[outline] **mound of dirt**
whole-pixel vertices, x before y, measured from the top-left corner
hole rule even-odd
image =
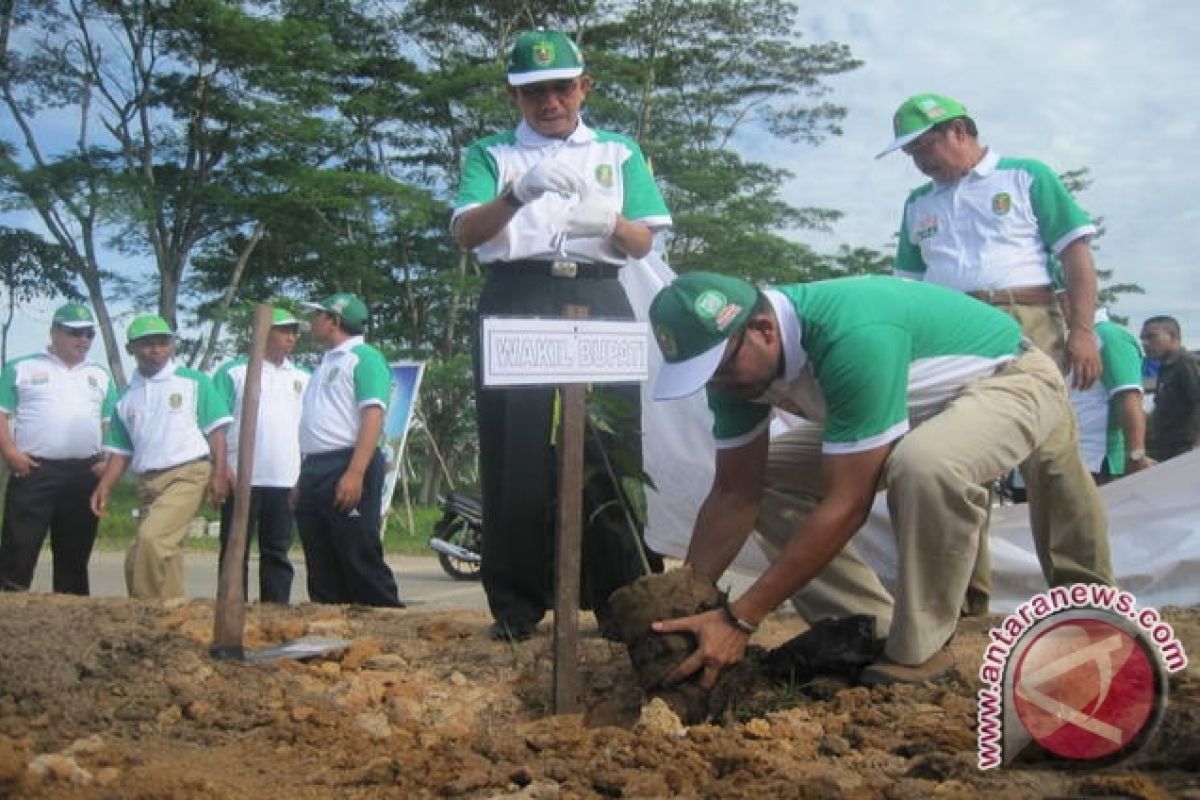
[[[0,594],[0,798],[411,798],[438,797],[493,798],[920,798],[1095,796],[1200,798],[1200,681],[1187,672],[1174,678],[1165,720],[1151,747],[1133,759],[1102,772],[976,769],[976,676],[991,620],[965,620],[955,641],[960,674],[944,683],[915,687],[865,689],[828,677],[741,699],[719,723],[684,726],[665,707],[644,703],[625,648],[600,637],[590,616],[583,622],[580,655],[582,714],[550,717],[552,652],[545,624],[538,636],[522,644],[492,642],[483,613],[317,606],[248,608],[246,646],[253,649],[313,634],[350,639],[348,649],[319,659],[255,664],[212,660],[208,653],[214,623],[211,600],[165,607],[131,600]],[[1200,612],[1190,608],[1165,614],[1187,650],[1200,653]],[[754,643],[778,646],[804,629],[794,614],[770,616]]]

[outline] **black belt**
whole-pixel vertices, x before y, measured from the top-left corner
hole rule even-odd
[[[603,280],[617,279],[622,265],[580,261],[567,259],[555,260],[536,260],[528,259],[502,262],[493,262],[486,265],[489,272],[497,276],[512,277],[530,276]]]

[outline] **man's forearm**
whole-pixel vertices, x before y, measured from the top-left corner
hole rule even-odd
[[[1093,331],[1098,298],[1098,283],[1089,243],[1086,237],[1074,241],[1061,251],[1060,256],[1066,281],[1071,330]]]
[[[510,203],[501,195],[489,202],[472,208],[457,217],[452,227],[452,235],[460,248],[466,250],[474,249],[493,238],[503,230],[513,218],[519,209]]]
[[[703,502],[697,517],[686,560],[696,574],[715,583],[725,571],[741,549],[753,528],[757,516],[758,504],[740,496],[714,489]]]
[[[628,220],[618,215],[611,239],[614,245],[621,251],[634,258],[642,258],[649,253],[653,245],[653,233],[645,224]]]
[[[379,406],[368,406],[360,410],[360,425],[353,454],[346,471],[360,475],[364,474],[375,451],[378,447],[383,424],[383,409]]]
[[[208,437],[212,462],[214,467],[213,472],[216,474],[226,471],[228,467],[226,427],[223,426],[211,432]]]
[[[1142,403],[1142,394],[1134,389],[1120,393],[1115,400],[1120,416],[1119,425],[1124,437],[1126,452],[1145,451],[1146,418]]]

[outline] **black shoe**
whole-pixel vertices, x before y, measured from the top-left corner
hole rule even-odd
[[[508,623],[500,621],[496,621],[489,626],[488,631],[489,638],[495,641],[521,642],[530,639],[535,631],[537,625],[529,623]]]

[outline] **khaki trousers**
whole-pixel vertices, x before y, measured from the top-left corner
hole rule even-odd
[[[1004,302],[997,302],[992,305],[1018,322],[1025,337],[1029,339],[1044,353],[1048,355],[1062,370],[1065,366],[1066,327],[1058,302],[1042,305],[1017,304]],[[991,563],[987,536],[979,536],[979,547],[967,594],[965,607],[968,613],[979,614],[986,613],[991,592]],[[1038,541],[1039,548],[1051,548],[1051,543]],[[1062,585],[1062,581],[1051,579],[1050,586]],[[990,521],[990,514],[985,526],[985,531]]]
[[[894,599],[859,555],[853,540],[818,576],[793,596],[793,603],[807,621],[856,613],[875,614],[881,635],[886,624],[886,656],[899,663],[916,665],[926,660],[950,639],[956,624],[990,506],[987,482],[1019,464],[1030,488],[1031,519],[1038,556],[1046,576],[1055,575],[1065,582],[1112,582],[1106,515],[1094,483],[1079,455],[1074,417],[1058,367],[1042,352],[1032,349],[990,376],[972,383],[942,411],[897,441],[886,461],[882,478],[899,557],[899,573]],[[799,428],[772,441],[757,529],[770,555],[778,554],[805,513],[820,500],[819,428]]]
[[[130,597],[146,599],[167,599],[183,597],[183,541],[187,533],[189,523],[201,505],[211,472],[211,464],[205,459],[168,469],[146,472],[139,476],[137,487],[140,519],[137,532],[126,553],[125,575]]]

